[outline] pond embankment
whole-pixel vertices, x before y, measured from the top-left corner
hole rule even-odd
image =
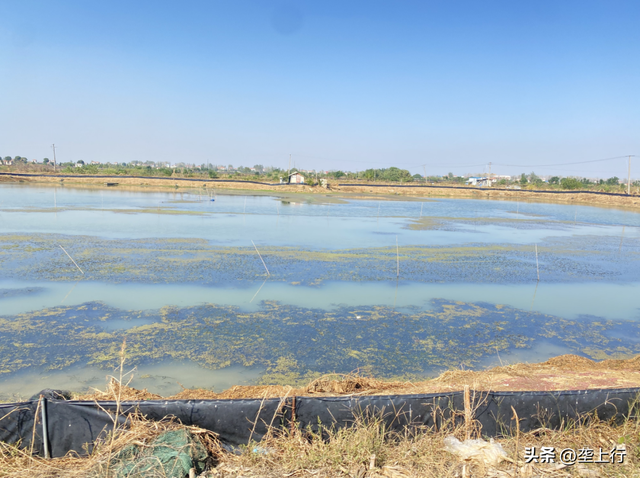
[[[278,398],[288,396],[312,396],[333,397],[349,395],[366,396],[431,394],[460,391],[466,386],[474,390],[507,392],[616,389],[640,387],[640,354],[632,359],[620,360],[612,359],[597,361],[571,354],[551,358],[543,363],[515,363],[478,371],[460,369],[447,371],[432,379],[421,381],[390,381],[350,374],[330,374],[324,375],[300,387],[285,385],[237,385],[220,392],[200,388],[184,389],[177,394],[167,397],[130,387],[120,386],[116,383],[110,383],[105,391],[98,390],[73,396],[75,400],[114,400],[114,393],[119,393],[122,400],[201,400]]]
[[[382,199],[397,196],[405,198],[436,197],[544,202],[592,205],[600,207],[620,207],[640,209],[640,196],[635,191],[631,195],[593,191],[568,191],[471,187],[463,186],[415,185],[404,184],[352,183],[330,182],[328,189],[304,184],[292,185],[244,180],[165,177],[103,176],[63,174],[0,173],[0,182],[63,183],[76,186],[81,185],[97,187],[114,187],[130,189],[169,188],[200,188],[231,189],[269,192],[344,195],[351,197]]]

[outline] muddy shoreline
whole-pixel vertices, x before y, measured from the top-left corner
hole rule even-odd
[[[199,388],[189,389],[185,388],[177,394],[166,397],[133,386],[120,388],[123,400],[179,400],[277,398],[285,396],[333,396],[356,395],[360,396],[375,395],[405,395],[438,393],[460,391],[467,385],[473,390],[492,391],[545,391],[631,388],[640,387],[640,356],[625,360],[610,360],[597,361],[571,354],[557,356],[540,363],[519,363],[494,367],[486,370],[476,371],[457,369],[449,370],[434,378],[422,381],[398,381],[384,380],[351,374],[327,374],[310,381],[305,385],[296,387],[288,385],[274,384],[235,386],[220,392]],[[111,400],[109,387],[106,391],[96,390],[91,393],[74,395],[75,400]]]
[[[327,199],[331,198],[340,199],[408,200],[422,198],[456,198],[500,200],[590,205],[600,207],[610,207],[640,210],[640,196],[634,194],[627,196],[606,195],[595,192],[566,192],[559,194],[555,191],[543,192],[524,189],[491,189],[468,187],[411,186],[395,184],[381,185],[382,184],[342,185],[337,182],[330,182],[328,190],[319,186],[299,185],[285,185],[236,180],[185,178],[126,177],[118,176],[92,177],[69,175],[57,175],[0,173],[0,182],[9,183],[50,184],[61,184],[76,187],[156,191],[163,191],[180,189],[229,190],[237,190],[236,194],[256,193],[277,196],[322,196]]]

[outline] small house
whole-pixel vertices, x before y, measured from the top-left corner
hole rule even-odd
[[[288,178],[288,183],[291,184],[304,184],[305,180],[304,176],[300,173],[296,171],[289,174]]]
[[[493,185],[496,181],[494,178],[484,177],[471,177],[467,180],[467,184],[469,185],[481,187],[489,187]]]
[[[478,181],[479,180],[483,178],[477,177],[469,177],[467,180],[467,184],[469,185],[476,186]]]

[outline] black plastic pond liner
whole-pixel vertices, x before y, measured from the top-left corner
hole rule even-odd
[[[403,431],[406,427],[438,427],[455,413],[460,419],[464,408],[463,392],[390,396],[292,397],[281,399],[179,400],[121,402],[121,410],[124,415],[135,412],[145,416],[149,420],[160,420],[166,417],[174,417],[186,425],[193,425],[216,432],[224,444],[234,447],[262,438],[270,427],[290,427],[293,420],[301,429],[310,428],[317,432],[322,427],[343,427],[352,425],[357,417],[379,417],[389,430]],[[629,414],[640,392],[640,388],[575,391],[532,392],[475,392],[475,406],[474,418],[480,423],[483,436],[498,436],[515,430],[512,407],[517,411],[521,431],[526,432],[541,427],[558,428],[588,414],[596,414],[600,420],[620,421]],[[93,443],[101,436],[113,429],[113,416],[117,407],[116,402],[69,401],[44,399],[47,418],[46,436],[52,457],[61,457],[71,451],[80,454],[90,452]],[[34,429],[34,418],[38,405],[37,401],[0,405],[0,440],[29,449],[34,436],[33,450],[40,454],[44,454],[42,421],[38,419]],[[124,416],[119,416],[119,423],[124,423]]]

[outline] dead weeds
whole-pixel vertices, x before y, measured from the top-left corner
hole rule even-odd
[[[194,427],[187,427],[174,420],[152,422],[139,415],[128,416],[126,424],[98,441],[85,457],[71,455],[46,461],[19,447],[0,443],[0,477],[34,476],[47,478],[70,477],[116,477],[112,461],[125,446],[132,444],[146,446],[163,432],[185,428],[204,445],[210,457],[209,468],[200,477],[336,477],[379,478],[440,477],[449,478],[492,477],[496,478],[573,477],[640,477],[638,446],[640,439],[640,420],[636,405],[622,423],[605,422],[592,415],[566,424],[558,430],[542,428],[523,434],[518,430],[496,439],[506,453],[495,462],[453,454],[446,449],[445,438],[453,436],[459,439],[482,439],[482,429],[472,418],[474,409],[482,400],[484,386],[499,383],[505,377],[528,377],[544,371],[544,375],[612,371],[637,372],[640,359],[595,362],[576,356],[561,356],[540,364],[523,364],[503,366],[485,372],[451,371],[425,383],[387,382],[355,375],[329,375],[319,378],[302,388],[276,386],[236,387],[219,394],[206,390],[184,390],[173,399],[215,398],[261,398],[321,394],[344,395],[395,393],[399,390],[421,393],[430,387],[454,387],[465,390],[465,412],[454,415],[441,413],[438,427],[410,426],[400,432],[388,428],[383,416],[355,416],[352,426],[338,429],[320,424],[316,428],[275,427],[259,442],[252,442],[233,453],[224,448],[215,433]],[[525,450],[533,447],[539,452],[543,447],[554,447],[555,451],[593,449],[597,460],[600,449],[607,455],[613,450],[624,455],[624,463],[578,463],[566,466],[557,456],[553,463],[525,462]],[[111,378],[105,392],[97,391],[90,397],[94,400],[131,400],[159,398],[145,390],[139,391],[122,384],[122,373],[119,379]],[[492,446],[488,441],[482,447]]]
[[[144,390],[139,390],[123,385],[120,390],[117,380],[111,379],[105,391],[96,390],[90,394],[78,395],[73,398],[80,400],[114,400],[119,390],[124,400],[154,400],[161,399],[184,400],[259,398],[278,398],[288,393],[292,396],[310,396],[377,395],[386,394],[397,395],[435,393],[461,391],[466,384],[477,390],[508,391],[542,391],[640,387],[640,356],[625,360],[606,360],[599,362],[575,355],[561,355],[542,363],[528,364],[524,363],[501,366],[482,371],[460,370],[450,370],[433,379],[422,381],[386,381],[354,374],[328,374],[314,380],[304,387],[296,388],[280,385],[236,386],[221,392],[202,389],[184,389],[178,394],[168,397],[162,397]]]

